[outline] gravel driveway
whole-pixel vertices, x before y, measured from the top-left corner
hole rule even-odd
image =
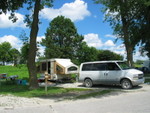
[[[117,93],[112,95],[108,95],[103,97],[97,97],[83,100],[71,101],[67,101],[55,102],[55,100],[50,99],[32,98],[16,97],[11,95],[3,96],[5,95],[0,95],[0,113],[48,113],[96,113],[150,113],[150,106],[149,108],[150,102],[150,85],[147,85],[145,84],[141,86],[130,90],[125,90],[124,89],[125,93]],[[61,87],[71,87],[78,86],[82,87],[82,85],[77,83],[71,86],[68,84],[63,84],[59,86]],[[99,87],[93,87],[96,88],[101,88],[101,86]],[[119,87],[115,87],[114,90],[115,88],[119,89]],[[108,87],[102,87],[105,88],[110,88]]]

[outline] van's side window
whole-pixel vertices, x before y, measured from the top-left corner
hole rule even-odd
[[[106,64],[104,63],[94,63],[92,69],[94,71],[99,71],[106,70]]]
[[[91,64],[83,64],[82,71],[97,71],[106,70],[106,65],[108,64],[102,63],[95,63]]]
[[[107,70],[120,70],[120,68],[114,63],[107,63]]]
[[[93,64],[83,64],[82,71],[91,71],[92,65]]]

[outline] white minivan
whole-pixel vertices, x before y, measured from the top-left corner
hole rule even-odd
[[[127,89],[129,89],[133,87],[134,86],[138,86],[140,84],[144,83],[144,77],[143,72],[136,69],[132,69],[128,67],[128,66],[125,62],[121,61],[97,61],[93,62],[87,62],[83,63],[80,65],[79,76],[79,82],[83,82],[86,87],[91,87],[95,84],[118,84],[122,86],[122,88]]]

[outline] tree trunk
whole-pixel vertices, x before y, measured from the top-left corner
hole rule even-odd
[[[127,62],[130,67],[133,67],[133,48],[129,46],[130,47],[126,47],[127,55]]]
[[[121,19],[123,27],[122,30],[123,28],[123,35],[124,43],[126,48],[127,56],[127,61],[128,65],[132,67],[133,65],[133,50],[132,46],[130,42],[130,39],[128,30],[130,22],[130,20],[129,22],[126,18],[128,14],[128,12],[121,8],[120,10],[121,12]],[[127,5],[127,1],[125,0],[121,0],[122,3],[120,4],[125,6],[121,6],[123,7],[126,8],[124,7],[128,8]]]
[[[28,56],[27,63],[29,74],[29,81],[30,89],[36,89],[40,86],[38,86],[37,76],[36,65],[35,60],[37,48],[36,41],[37,36],[38,32],[38,28],[39,30],[38,25],[39,21],[38,16],[39,16],[40,4],[41,0],[36,0],[35,3],[33,18],[33,21],[31,26],[30,37],[29,51]]]

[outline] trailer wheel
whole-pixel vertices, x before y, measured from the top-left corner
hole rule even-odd
[[[87,78],[86,80],[85,78],[84,85],[87,87],[92,87],[93,85],[93,83],[91,79]]]

